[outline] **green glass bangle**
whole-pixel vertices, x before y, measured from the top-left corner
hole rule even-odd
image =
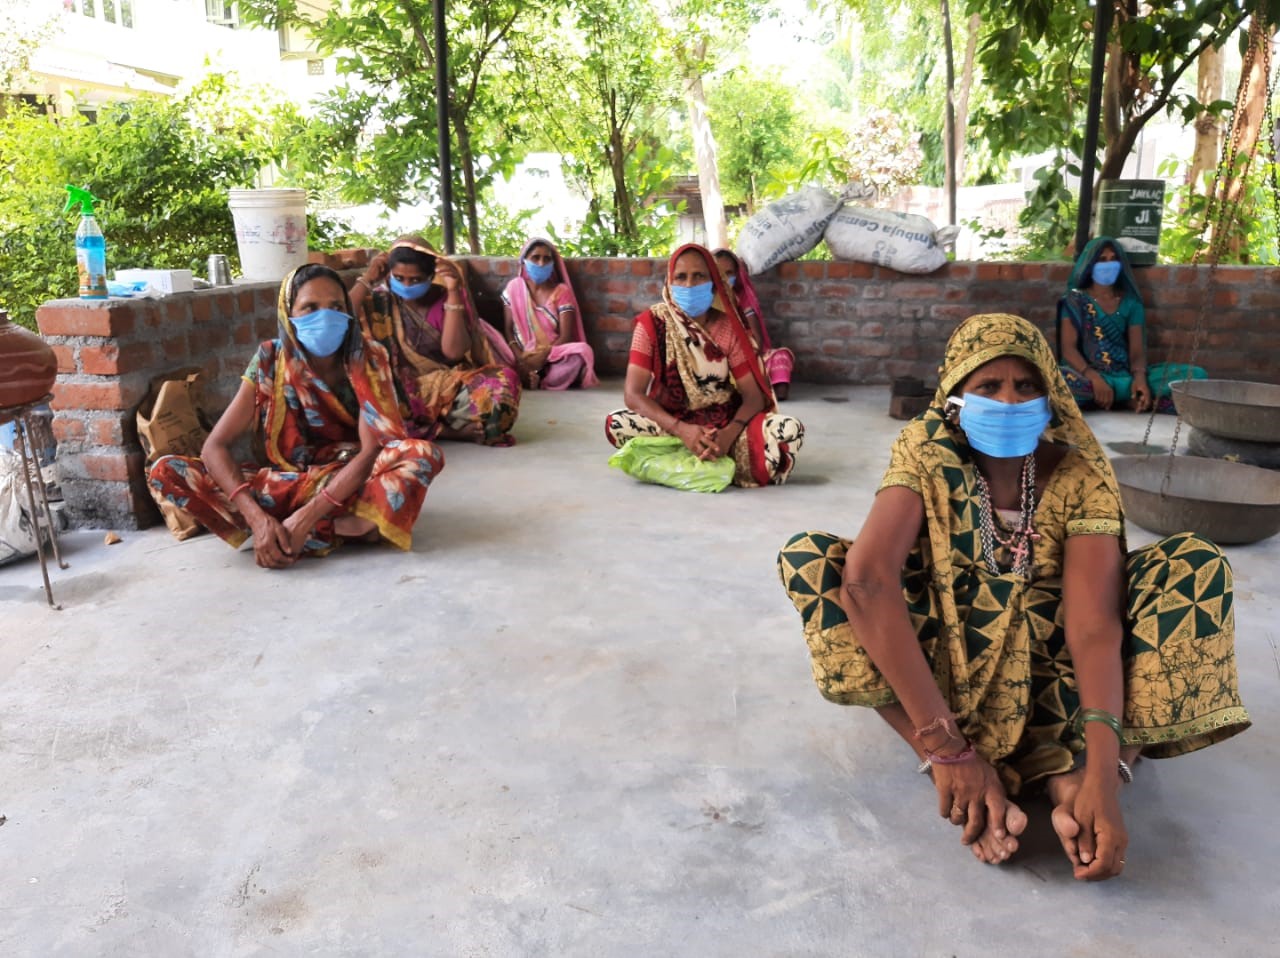
[[[1082,732],[1086,723],[1091,722],[1099,722],[1108,726],[1116,734],[1117,738],[1122,740],[1122,727],[1120,721],[1114,714],[1102,709],[1088,708],[1080,710],[1076,724],[1078,729]]]

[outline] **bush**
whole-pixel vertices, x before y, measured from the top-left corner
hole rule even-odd
[[[208,254],[225,253],[238,266],[233,221],[227,205],[227,189],[253,186],[259,169],[276,159],[268,125],[245,113],[235,117],[211,107],[209,89],[226,90],[226,78],[214,77],[182,99],[147,97],[103,106],[95,124],[82,117],[54,117],[19,107],[0,117],[0,165],[7,173],[0,185],[0,296],[16,322],[33,329],[36,308],[47,300],[78,295],[73,241],[79,214],[64,212],[66,183],[87,187],[99,198],[96,214],[107,240],[108,276],[118,267],[189,268],[203,274]]]

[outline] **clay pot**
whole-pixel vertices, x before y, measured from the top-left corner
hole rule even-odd
[[[51,390],[57,375],[57,361],[52,349],[37,335],[10,322],[7,312],[0,310],[0,408],[21,406],[43,399]]]

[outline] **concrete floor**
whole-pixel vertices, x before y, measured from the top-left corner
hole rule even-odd
[[[105,547],[101,531],[64,537],[70,568],[53,577],[62,612],[46,610],[34,560],[0,571],[0,955],[133,955],[729,956],[1274,955],[1280,846],[1273,801],[1280,790],[1280,661],[1276,654],[1280,539],[1227,550],[1235,566],[1240,681],[1256,727],[1228,743],[1175,761],[1143,762],[1124,798],[1131,838],[1125,877],[1103,885],[1077,885],[1050,834],[1036,825],[1009,866],[980,866],[936,813],[933,793],[908,752],[871,713],[828,705],[813,688],[798,619],[778,585],[773,556],[790,533],[812,527],[854,533],[869,505],[896,431],[885,388],[799,386],[786,409],[805,421],[809,437],[788,487],[705,496],[640,485],[608,467],[601,417],[621,402],[617,381],[587,393],[527,395],[513,449],[447,446],[448,465],[428,497],[411,554],[361,546],[275,574],[209,536],[178,544],[160,527]],[[1092,418],[1104,441],[1139,440],[1146,418],[1117,413]],[[1167,442],[1174,423],[1162,418],[1153,436]],[[1133,545],[1154,537],[1131,527]]]

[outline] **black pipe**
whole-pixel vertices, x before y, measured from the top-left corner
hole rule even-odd
[[[1089,240],[1092,216],[1094,177],[1100,120],[1107,40],[1112,10],[1111,6],[1112,0],[1097,0],[1090,74],[1089,94],[1083,154],[1081,161],[1080,192],[1075,245],[1077,256]]]
[[[444,252],[449,256],[455,253],[452,188],[452,173],[450,149],[448,102],[449,93],[447,61],[448,51],[445,16],[445,0],[433,0],[435,46],[438,143],[441,202],[441,217]]]
[[[955,82],[952,25],[949,0],[941,0],[941,7],[945,40],[946,92],[944,119],[945,154],[947,171],[945,189],[947,194],[949,223],[953,225],[957,224],[957,195],[955,123],[954,88]]]

